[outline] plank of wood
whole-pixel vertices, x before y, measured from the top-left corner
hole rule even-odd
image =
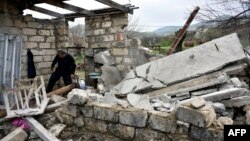
[[[61,107],[61,104],[67,103],[69,101],[67,100],[53,104],[49,105],[46,107],[45,112],[48,112],[46,113],[51,112],[52,112]]]
[[[35,11],[49,15],[60,18],[64,18],[64,15],[59,13],[48,10],[40,7],[32,6],[34,7],[30,7],[29,9]]]
[[[56,90],[46,94],[48,95],[46,96],[50,97],[52,95],[61,95],[66,93],[72,90],[75,86],[74,84],[70,84],[70,85],[65,86]]]
[[[54,135],[46,129],[37,121],[32,117],[27,117],[25,118],[33,130],[36,132],[39,137],[45,141],[60,141],[59,139],[54,136],[56,135]]]
[[[129,8],[122,5],[111,0],[95,0],[106,5],[110,6],[110,7],[118,9],[124,12],[128,12],[131,13],[131,10]]]

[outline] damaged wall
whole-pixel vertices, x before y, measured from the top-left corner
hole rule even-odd
[[[123,13],[121,14],[115,14],[100,16],[90,17],[86,17],[85,21],[86,27],[85,31],[87,47],[87,51],[86,56],[88,56],[89,52],[93,52],[91,50],[95,48],[107,48],[115,59],[116,64],[115,65],[120,72],[123,78],[127,72],[133,68],[140,65],[145,63],[149,61],[144,57],[143,51],[139,50],[141,44],[140,40],[136,39],[128,39],[127,37],[125,28],[128,24],[128,13]],[[95,68],[93,58],[85,58],[85,63],[87,67],[85,68],[86,72],[86,80],[88,85],[88,72],[94,72]]]
[[[21,78],[27,78],[27,49],[30,49],[34,56],[34,61],[37,75],[43,75],[46,82],[48,80],[51,73],[51,69],[50,68],[52,61],[57,53],[56,48],[63,48],[68,46],[68,23],[64,21],[34,19],[31,15],[24,16],[20,15],[17,9],[14,8],[17,6],[14,6],[9,3],[0,3],[0,16],[1,20],[0,25],[0,33],[5,34],[21,36],[23,42],[22,46],[21,71]]]

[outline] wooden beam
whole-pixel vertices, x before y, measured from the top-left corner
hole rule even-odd
[[[78,13],[88,16],[93,16],[94,14],[94,13],[90,11],[83,8],[82,8],[68,4],[61,1],[54,1],[48,0],[44,0],[45,3],[55,6],[65,9]]]
[[[60,18],[64,18],[64,15],[62,14],[58,14],[60,13],[55,12],[42,8],[34,6],[32,7],[31,7],[28,9],[35,11],[46,14],[52,16]]]
[[[25,118],[31,127],[37,134],[39,137],[45,141],[61,141],[54,136],[56,135],[54,135],[46,129],[37,121],[32,117],[27,117]]]
[[[97,1],[104,4],[109,6],[113,8],[121,10],[122,12],[126,12],[130,13],[134,10],[130,10],[129,8],[122,5],[111,0],[95,0]]]

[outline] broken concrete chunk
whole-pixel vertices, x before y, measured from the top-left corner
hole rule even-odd
[[[50,98],[50,100],[56,103],[57,103],[67,100],[66,98],[56,95],[52,95]]]
[[[119,99],[117,104],[124,108],[129,108],[127,107],[131,106],[127,100],[121,100]]]
[[[114,105],[118,103],[118,100],[113,93],[111,93],[107,92],[108,93],[105,93],[104,97],[99,101],[102,103],[111,104],[115,104]]]
[[[75,117],[77,116],[77,107],[78,106],[69,104],[65,103],[67,104],[63,103],[65,104],[61,104],[61,112],[68,115]]]
[[[121,75],[119,71],[116,67],[112,66],[103,65],[101,68],[102,72],[101,78],[103,81],[105,86],[105,90],[108,91],[111,89],[120,82],[121,82],[122,78],[121,79]]]
[[[195,98],[191,101],[191,105],[192,107],[197,109],[200,108],[205,105],[205,100],[203,98],[197,97],[199,98]]]
[[[181,106],[177,109],[176,116],[178,120],[188,123],[190,123],[196,126],[201,127],[208,127],[213,123],[216,118],[216,113],[215,113],[211,103],[206,102],[205,106],[202,107],[198,109],[193,109],[192,107],[185,105],[187,106]]]
[[[61,123],[68,125],[73,125],[73,117],[69,115],[65,114],[61,112],[62,110],[61,109],[57,109],[55,112],[56,116],[59,120]]]
[[[21,128],[18,128],[16,129],[6,136],[5,137],[0,140],[2,141],[25,141],[26,140],[28,136],[26,132]]]
[[[232,78],[231,77],[231,81],[234,86],[238,88],[241,88],[242,86],[242,84],[240,80],[236,77]]]
[[[57,137],[59,136],[62,131],[66,128],[66,125],[59,123],[60,124],[56,124],[52,126],[49,130],[49,132],[50,132]]]
[[[128,93],[127,98],[128,102],[134,107],[139,109],[152,110],[153,110],[153,109],[150,103],[149,96],[145,95],[129,94]]]
[[[216,128],[219,129],[224,129],[224,125],[233,125],[233,120],[231,118],[227,117],[220,117],[216,120],[215,124],[216,122]]]
[[[83,117],[77,117],[79,118],[75,118],[74,121],[75,126],[79,127],[79,128],[84,126],[84,124]]]
[[[216,113],[222,113],[226,111],[225,105],[223,103],[215,102],[217,103],[213,103],[213,107]]]
[[[111,55],[109,52],[110,51],[105,51],[103,52],[102,52],[95,54],[94,59],[95,62],[100,64],[109,65],[114,65],[115,64],[115,60]]]
[[[89,98],[87,94],[87,91],[80,89],[73,89],[72,91],[68,93],[67,98],[69,100],[69,104],[70,103],[78,105],[82,105],[85,104],[88,100]]]

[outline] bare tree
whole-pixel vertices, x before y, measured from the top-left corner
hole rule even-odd
[[[74,46],[80,45],[83,46],[85,42],[85,37],[84,39],[85,35],[85,26],[81,24],[77,24],[79,25],[76,25],[72,27],[69,29],[71,34],[71,41]]]
[[[125,31],[130,39],[131,38],[132,38],[136,36],[137,34],[138,36],[138,33],[142,31],[142,27],[138,25],[139,21],[139,18],[138,17],[134,17],[131,15],[129,15],[128,20],[128,25],[125,30]]]
[[[205,2],[207,3],[201,9],[198,16],[197,16],[199,20],[207,22],[215,22],[220,24],[224,26],[236,21],[240,19],[248,19],[250,16],[250,0],[210,0]]]

